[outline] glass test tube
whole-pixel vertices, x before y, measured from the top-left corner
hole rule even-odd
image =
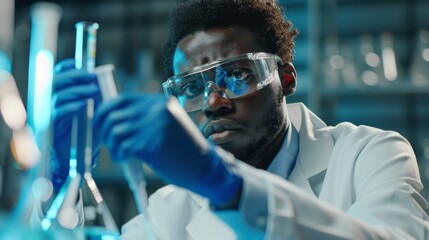
[[[25,182],[21,189],[21,195],[14,211],[15,216],[26,222],[29,220],[35,199],[43,201],[40,197],[43,195],[50,197],[50,182],[44,177],[45,167],[48,161],[50,155],[49,144],[49,131],[51,112],[50,113],[51,99],[51,92],[53,76],[53,70],[57,49],[58,27],[59,22],[62,16],[62,8],[57,4],[44,2],[34,3],[30,8],[31,26],[30,49],[29,55],[27,103],[27,125],[31,130],[40,153],[40,162],[31,169],[28,174]],[[22,144],[16,143],[16,147],[23,148],[28,146],[18,146]],[[38,183],[46,182],[46,188]],[[33,192],[34,188],[38,190]]]
[[[121,166],[125,177],[133,194],[136,205],[138,211],[144,218],[143,226],[144,226],[146,236],[145,240],[146,239],[150,240],[155,239],[149,216],[147,212],[148,202],[148,195],[146,189],[146,181],[144,176],[144,172],[142,167],[142,163],[136,159],[128,159],[130,160],[121,162]],[[117,97],[118,93],[116,87],[113,75],[114,66],[110,64],[107,65],[99,66],[94,71],[97,75],[99,85],[103,100],[103,102],[107,102]]]
[[[71,134],[70,159],[70,165],[69,175],[53,202],[41,224],[44,230],[50,229],[55,218],[62,227],[70,229],[76,228],[78,224],[77,217],[77,212],[73,208],[79,192],[81,176],[77,168],[85,165],[85,156],[92,153],[92,132],[90,127],[88,130],[88,112],[93,109],[93,100],[89,100],[86,108],[81,111],[72,119]],[[76,37],[76,44],[75,63],[77,69],[85,69],[90,71],[94,68],[95,62],[96,31],[98,28],[98,23],[80,22],[75,25],[77,30]],[[91,147],[87,149],[87,144]]]
[[[96,48],[96,43],[97,31],[100,26],[96,23],[81,21],[83,22],[79,22],[75,25],[76,29],[76,46],[75,53],[76,69],[85,69],[89,71],[93,70],[95,66]]]
[[[72,142],[71,153],[76,154],[76,158],[79,165],[85,165],[85,172],[91,171],[92,147],[92,129],[90,125],[94,109],[94,103],[92,99],[89,99],[87,105],[86,110],[82,110],[78,115],[72,127],[72,132],[77,134],[76,141]],[[87,22],[83,21],[76,24],[76,39],[75,60],[76,68],[91,71],[95,68],[96,47],[96,37],[99,26],[97,23]]]
[[[90,192],[95,201],[96,206],[85,206],[85,213],[89,213],[85,216],[86,222],[95,221],[96,215],[100,214],[103,222],[103,226],[109,233],[102,233],[105,235],[114,236],[119,235],[119,230],[91,174],[92,167],[93,143],[92,121],[94,113],[94,99],[88,99],[86,111],[83,111],[79,114],[78,119],[77,127],[78,139],[85,138],[85,144],[79,141],[75,144],[77,152],[78,162],[81,163],[83,162],[78,158],[84,156],[85,171],[84,178]],[[76,50],[75,54],[76,68],[79,69],[84,69],[90,72],[94,71],[96,54],[96,37],[99,26],[97,23],[85,22],[78,22],[76,25]],[[94,234],[91,229],[87,229],[87,235],[91,236]]]

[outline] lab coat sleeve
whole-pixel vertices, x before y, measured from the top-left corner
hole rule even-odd
[[[319,199],[282,178],[239,162],[236,163],[244,179],[243,191],[239,212],[248,225],[265,229],[265,239],[414,239],[429,239],[429,220],[425,210],[427,203],[419,192],[422,187],[414,154],[408,142],[398,134],[391,132],[380,132],[374,136],[362,147],[360,152],[352,153],[345,152],[341,160],[341,153],[332,164],[340,164],[340,161],[353,161],[349,177],[352,183],[349,190],[355,197],[353,203],[344,209]],[[267,196],[266,203],[267,214],[264,222],[264,208],[260,204],[256,204],[252,198],[255,194]],[[223,218],[221,214],[216,214],[230,226],[234,226],[234,218]],[[262,209],[260,217],[249,217],[256,209]],[[327,175],[331,174],[336,175],[335,168],[328,168]],[[349,139],[350,143],[345,144],[358,144],[355,139]]]
[[[150,223],[152,232],[156,239],[189,239],[186,227],[199,210],[201,206],[190,196],[189,192],[181,188],[172,185],[168,185],[159,189],[149,197],[148,216]],[[125,240],[149,239],[146,237],[145,224],[147,220],[141,213],[122,226],[121,233],[122,231],[121,239]]]

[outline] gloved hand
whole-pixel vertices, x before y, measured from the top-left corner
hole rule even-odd
[[[202,137],[196,141],[183,127],[177,119],[177,111],[181,111],[190,122],[190,126],[196,129],[196,134],[201,134],[180,106],[172,104],[163,95],[155,94],[141,94],[121,96],[105,104],[101,105],[94,117],[94,126],[100,127],[101,136],[109,150],[114,160],[123,160],[135,158],[144,161],[163,178],[171,183],[188,189],[208,198],[214,206],[222,206],[232,200],[241,191],[242,178],[228,169],[213,145],[211,145]],[[206,146],[207,151],[202,153],[201,146]]]
[[[55,191],[59,190],[67,178],[69,173],[70,148],[71,140],[71,133],[72,119],[79,112],[84,110],[88,99],[93,98],[96,107],[101,101],[101,95],[98,87],[96,75],[82,70],[76,70],[74,59],[68,59],[62,61],[56,65],[53,82],[52,105],[53,142],[53,151],[51,155],[50,168],[51,176]],[[93,156],[97,156],[99,150],[101,145],[97,138],[98,134],[94,132],[93,147]],[[77,171],[83,175],[85,168],[84,162],[78,162],[77,167]]]

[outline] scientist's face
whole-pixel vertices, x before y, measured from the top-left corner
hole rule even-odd
[[[286,117],[285,102],[280,81],[277,77],[271,84],[251,94],[233,99],[227,99],[215,92],[210,94],[205,101],[202,108],[188,113],[205,137],[211,142],[234,154],[235,157],[252,165],[259,168],[267,168],[277,152],[282,142],[286,129],[287,115]],[[263,48],[257,44],[255,36],[248,30],[238,27],[215,28],[205,31],[199,31],[187,36],[179,42],[174,55],[173,67],[175,75],[197,66],[218,60],[241,54],[253,52],[264,52]]]

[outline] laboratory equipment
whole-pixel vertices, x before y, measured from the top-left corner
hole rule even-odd
[[[34,134],[36,141],[41,153],[41,157],[42,161],[38,167],[33,170],[32,177],[29,177],[29,183],[36,182],[37,177],[44,176],[47,163],[50,155],[50,151],[48,146],[49,138],[49,130],[51,115],[51,97],[53,74],[53,68],[55,60],[57,48],[58,29],[58,25],[62,15],[62,9],[57,4],[45,2],[41,2],[32,5],[30,10],[31,22],[31,34],[28,79],[28,92],[27,101],[28,123]],[[27,198],[27,201],[32,202],[32,198]]]
[[[62,15],[62,9],[56,4],[43,2],[32,5],[30,12],[32,21],[30,45],[29,70],[28,77],[28,94],[27,101],[28,123],[33,130],[42,153],[46,152],[47,145],[46,132],[49,126],[51,114],[50,111],[51,97],[51,91],[53,76],[53,70],[57,49],[58,27],[59,22]]]
[[[351,44],[349,43],[343,43],[340,47],[341,51],[341,55],[343,59],[344,63],[344,65],[341,70],[343,82],[345,87],[358,87],[358,82],[356,70],[355,57],[353,49]]]
[[[67,229],[74,229],[77,225],[77,214],[71,214],[71,209],[74,209],[76,200],[78,198],[81,175],[77,170],[77,157],[76,148],[72,147],[70,151],[69,170],[68,177],[54,198],[45,215],[41,222],[41,227],[46,231],[51,230],[53,226]],[[71,138],[71,145],[78,143],[78,137],[75,129],[77,128],[76,124],[77,120],[73,119]],[[44,76],[44,80],[48,77],[52,81],[53,70],[53,66],[50,66],[50,76]],[[51,108],[49,98],[49,105],[44,107],[47,109]],[[48,85],[52,88],[52,82]],[[37,116],[41,115],[39,111]],[[37,129],[37,123],[35,128]]]
[[[60,184],[53,184],[61,187],[41,223],[43,230],[51,230],[59,227],[65,229],[72,229],[74,233],[82,230],[82,235],[89,239],[96,239],[104,237],[116,238],[120,235],[116,225],[114,222],[109,210],[103,201],[100,193],[91,175],[92,161],[92,137],[91,118],[93,117],[94,105],[94,100],[90,99],[82,112],[78,112],[77,116],[73,117],[70,123],[71,127],[70,133],[66,135],[70,140],[68,168],[63,166],[58,170],[60,174],[57,177],[57,172],[53,170],[53,183],[60,182]],[[76,25],[77,30],[76,53],[76,67],[90,71],[94,68],[95,62],[95,31],[98,27],[98,24],[85,22],[81,22]],[[86,208],[88,207],[95,212],[102,212],[103,227],[88,227],[93,223]],[[77,229],[83,224],[82,215],[76,209],[76,199],[80,199],[84,206],[85,227]],[[59,155],[53,155],[53,162],[61,163],[65,160],[64,156],[60,159]],[[84,205],[88,203],[85,193],[89,193],[95,204]],[[61,169],[69,169],[64,183],[64,176],[60,176],[61,174]],[[58,143],[54,141],[54,148]],[[78,198],[81,191],[82,197]],[[81,189],[81,182],[84,183]]]
[[[376,49],[373,36],[367,33],[361,35],[360,42],[360,54],[358,60],[359,74],[358,74],[361,79],[363,83],[369,86],[379,86],[383,84],[383,73],[381,59],[380,55]]]
[[[30,128],[26,125],[27,115],[13,76],[8,71],[0,70],[0,110],[3,121],[0,119],[1,131],[8,129],[8,136],[1,136],[10,138],[10,144],[5,145],[11,148],[7,152],[12,154],[13,157],[2,152],[2,156],[0,170],[5,170],[4,174],[1,175],[0,178],[7,177],[4,182],[0,179],[0,183],[3,189],[0,186],[0,239],[28,239],[29,234],[34,239],[54,239],[53,234],[37,230],[31,229],[26,220],[26,214],[31,210],[31,206],[28,202],[35,198],[35,195],[39,193],[38,191],[32,191],[37,184],[32,183],[33,178],[33,174],[28,174],[28,170],[33,168],[40,162],[40,153],[33,134]]]
[[[36,142],[40,150],[41,156],[41,162],[29,174],[27,187],[22,191],[31,193],[33,189],[39,189],[34,193],[25,198],[28,203],[31,207],[34,200],[43,201],[38,196],[50,195],[53,193],[48,191],[49,188],[44,188],[36,185],[43,181],[37,181],[40,179],[46,179],[41,176],[46,176],[45,171],[50,156],[49,141],[49,131],[51,116],[51,98],[53,74],[53,68],[57,51],[58,25],[62,15],[62,8],[57,4],[45,2],[32,4],[30,11],[31,21],[31,31],[29,61],[28,82],[27,109],[28,117],[27,121],[29,126],[34,134]],[[44,192],[42,195],[40,191]]]
[[[52,77],[54,58],[56,54],[56,45],[58,26],[58,22],[61,16],[61,9],[58,5],[50,3],[37,3],[31,6],[30,12],[32,24],[31,33],[28,84],[28,97],[27,114],[19,96],[17,88],[11,75],[3,77],[8,74],[1,73],[1,82],[2,110],[5,121],[12,130],[11,149],[17,164],[22,168],[27,170],[24,182],[16,181],[22,184],[18,189],[20,193],[15,205],[4,223],[0,224],[0,239],[26,239],[30,237],[36,239],[70,239],[74,234],[70,235],[66,233],[57,236],[53,231],[43,231],[39,229],[31,229],[29,225],[30,216],[35,201],[44,201],[52,195],[52,185],[50,181],[42,177],[45,167],[45,160],[49,158],[48,141],[48,130],[50,122],[50,103]]]
[[[93,135],[91,124],[91,120],[93,116],[94,108],[94,99],[89,99],[86,108],[79,112],[77,118],[74,122],[73,127],[77,135],[76,142],[72,142],[71,151],[75,152],[78,163],[85,163],[85,172],[91,171],[92,159],[92,143]],[[75,25],[76,29],[76,43],[75,60],[76,68],[85,70],[90,72],[95,68],[96,46],[96,36],[99,25],[96,23],[88,22],[82,21],[84,22],[79,22]]]
[[[425,86],[429,85],[429,30],[421,30],[418,35],[417,40],[416,48],[414,54],[411,65],[410,74],[413,83],[417,86]]]
[[[325,59],[322,64],[323,64],[323,70],[325,85],[329,88],[335,88],[341,86],[341,70],[344,65],[344,60],[340,54],[340,50],[336,38],[331,37],[327,39],[327,44],[324,50],[325,55]]]
[[[132,191],[137,208],[138,212],[143,215],[145,222],[144,221],[145,232],[147,235],[147,239],[155,239],[153,233],[152,228],[150,224],[150,220],[147,211],[148,201],[148,197],[146,189],[146,182],[141,162],[135,159],[130,159],[130,160],[121,162],[121,166],[128,183],[131,191]],[[113,75],[114,66],[110,64],[106,65],[100,66],[95,69],[95,70],[103,100],[104,102],[108,102],[118,96],[117,91]]]
[[[119,237],[119,231],[110,211],[101,194],[92,176],[93,154],[93,148],[96,143],[93,142],[94,133],[92,130],[92,122],[95,106],[95,99],[88,99],[85,111],[80,112],[77,117],[77,123],[73,126],[76,126],[77,142],[73,143],[72,148],[76,147],[76,153],[78,163],[83,163],[79,158],[83,157],[83,162],[85,166],[83,193],[85,224],[84,228],[87,238],[96,239],[108,236],[111,237]],[[95,69],[96,49],[96,41],[97,31],[100,26],[96,23],[82,21],[76,24],[76,45],[75,60],[77,69],[83,69],[91,72]]]
[[[394,46],[394,39],[392,33],[388,32],[383,32],[380,37],[381,45],[381,57],[383,69],[383,78],[389,82],[393,82],[398,80],[400,71],[399,70],[398,58],[397,58]]]

